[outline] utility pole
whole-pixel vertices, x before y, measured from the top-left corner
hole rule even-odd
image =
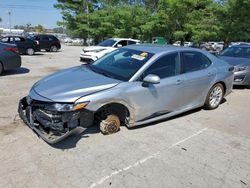
[[[11,34],[11,12],[10,11],[8,12],[9,18],[9,28]]]
[[[88,41],[88,47],[90,44],[89,31],[90,28],[89,23],[89,12],[88,1],[86,0],[85,3],[86,1],[86,6],[87,18],[87,22],[88,28],[87,33],[88,31],[87,35]]]

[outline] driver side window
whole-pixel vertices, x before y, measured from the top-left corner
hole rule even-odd
[[[166,55],[162,57],[161,57],[152,64],[144,73],[144,77],[150,74],[153,74],[159,76],[161,79],[173,76],[180,74],[180,65],[179,54],[177,53],[174,53]]]
[[[122,46],[122,47],[127,45],[127,41],[126,40],[123,40],[119,41],[116,45],[117,48],[119,44],[120,45]]]

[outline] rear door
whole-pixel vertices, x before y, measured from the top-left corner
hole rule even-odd
[[[187,108],[195,106],[200,105],[205,101],[207,94],[211,86],[216,75],[216,71],[215,70],[211,65],[212,63],[210,59],[202,53],[201,52],[193,51],[184,51],[186,52],[181,52],[181,60],[182,72],[185,77],[185,81],[183,83],[183,90],[182,90],[184,94],[183,99],[183,103]]]
[[[40,35],[39,45],[40,43],[40,48],[43,49],[50,49],[50,44],[49,37],[47,36],[42,35],[41,37]]]
[[[25,53],[26,52],[26,48],[25,39],[21,37],[13,37],[16,45],[17,45],[19,52],[20,53]]]

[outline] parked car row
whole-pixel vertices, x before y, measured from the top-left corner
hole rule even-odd
[[[16,36],[5,36],[0,39],[0,41],[4,43],[15,44],[17,47],[20,54],[34,55],[36,51],[37,52],[39,52],[41,50],[45,50],[48,52],[54,52],[58,51],[61,47],[60,41],[54,36],[53,35],[37,34],[38,35],[28,36],[30,37]]]
[[[40,50],[45,50],[48,52],[54,52],[58,51],[61,47],[61,45],[59,41],[55,36],[51,35],[44,35],[40,34],[38,35],[34,35],[30,37],[14,36],[8,35],[10,36],[5,36],[0,38],[0,75],[5,71],[18,68],[21,66],[21,58],[19,54],[22,54],[33,55],[37,52],[42,51]]]

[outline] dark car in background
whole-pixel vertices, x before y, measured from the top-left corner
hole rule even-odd
[[[21,65],[21,58],[18,52],[18,48],[14,45],[12,44],[8,44],[0,42],[0,75],[5,71],[11,70],[12,69],[19,68]]]
[[[250,45],[244,44],[242,45],[234,45],[226,49],[219,54],[219,57],[230,64],[234,66],[234,85],[241,85],[245,86],[250,89]]]
[[[23,54],[34,55],[34,53],[40,51],[40,48],[38,44],[34,41],[28,38],[27,38],[20,36],[6,36],[1,38],[1,42],[6,43],[15,44],[17,47],[20,54]]]
[[[39,46],[41,50],[46,50],[48,52],[57,52],[60,48],[61,50],[61,45],[59,39],[53,35],[42,34],[39,34],[31,36],[29,38],[35,41],[36,41]]]

